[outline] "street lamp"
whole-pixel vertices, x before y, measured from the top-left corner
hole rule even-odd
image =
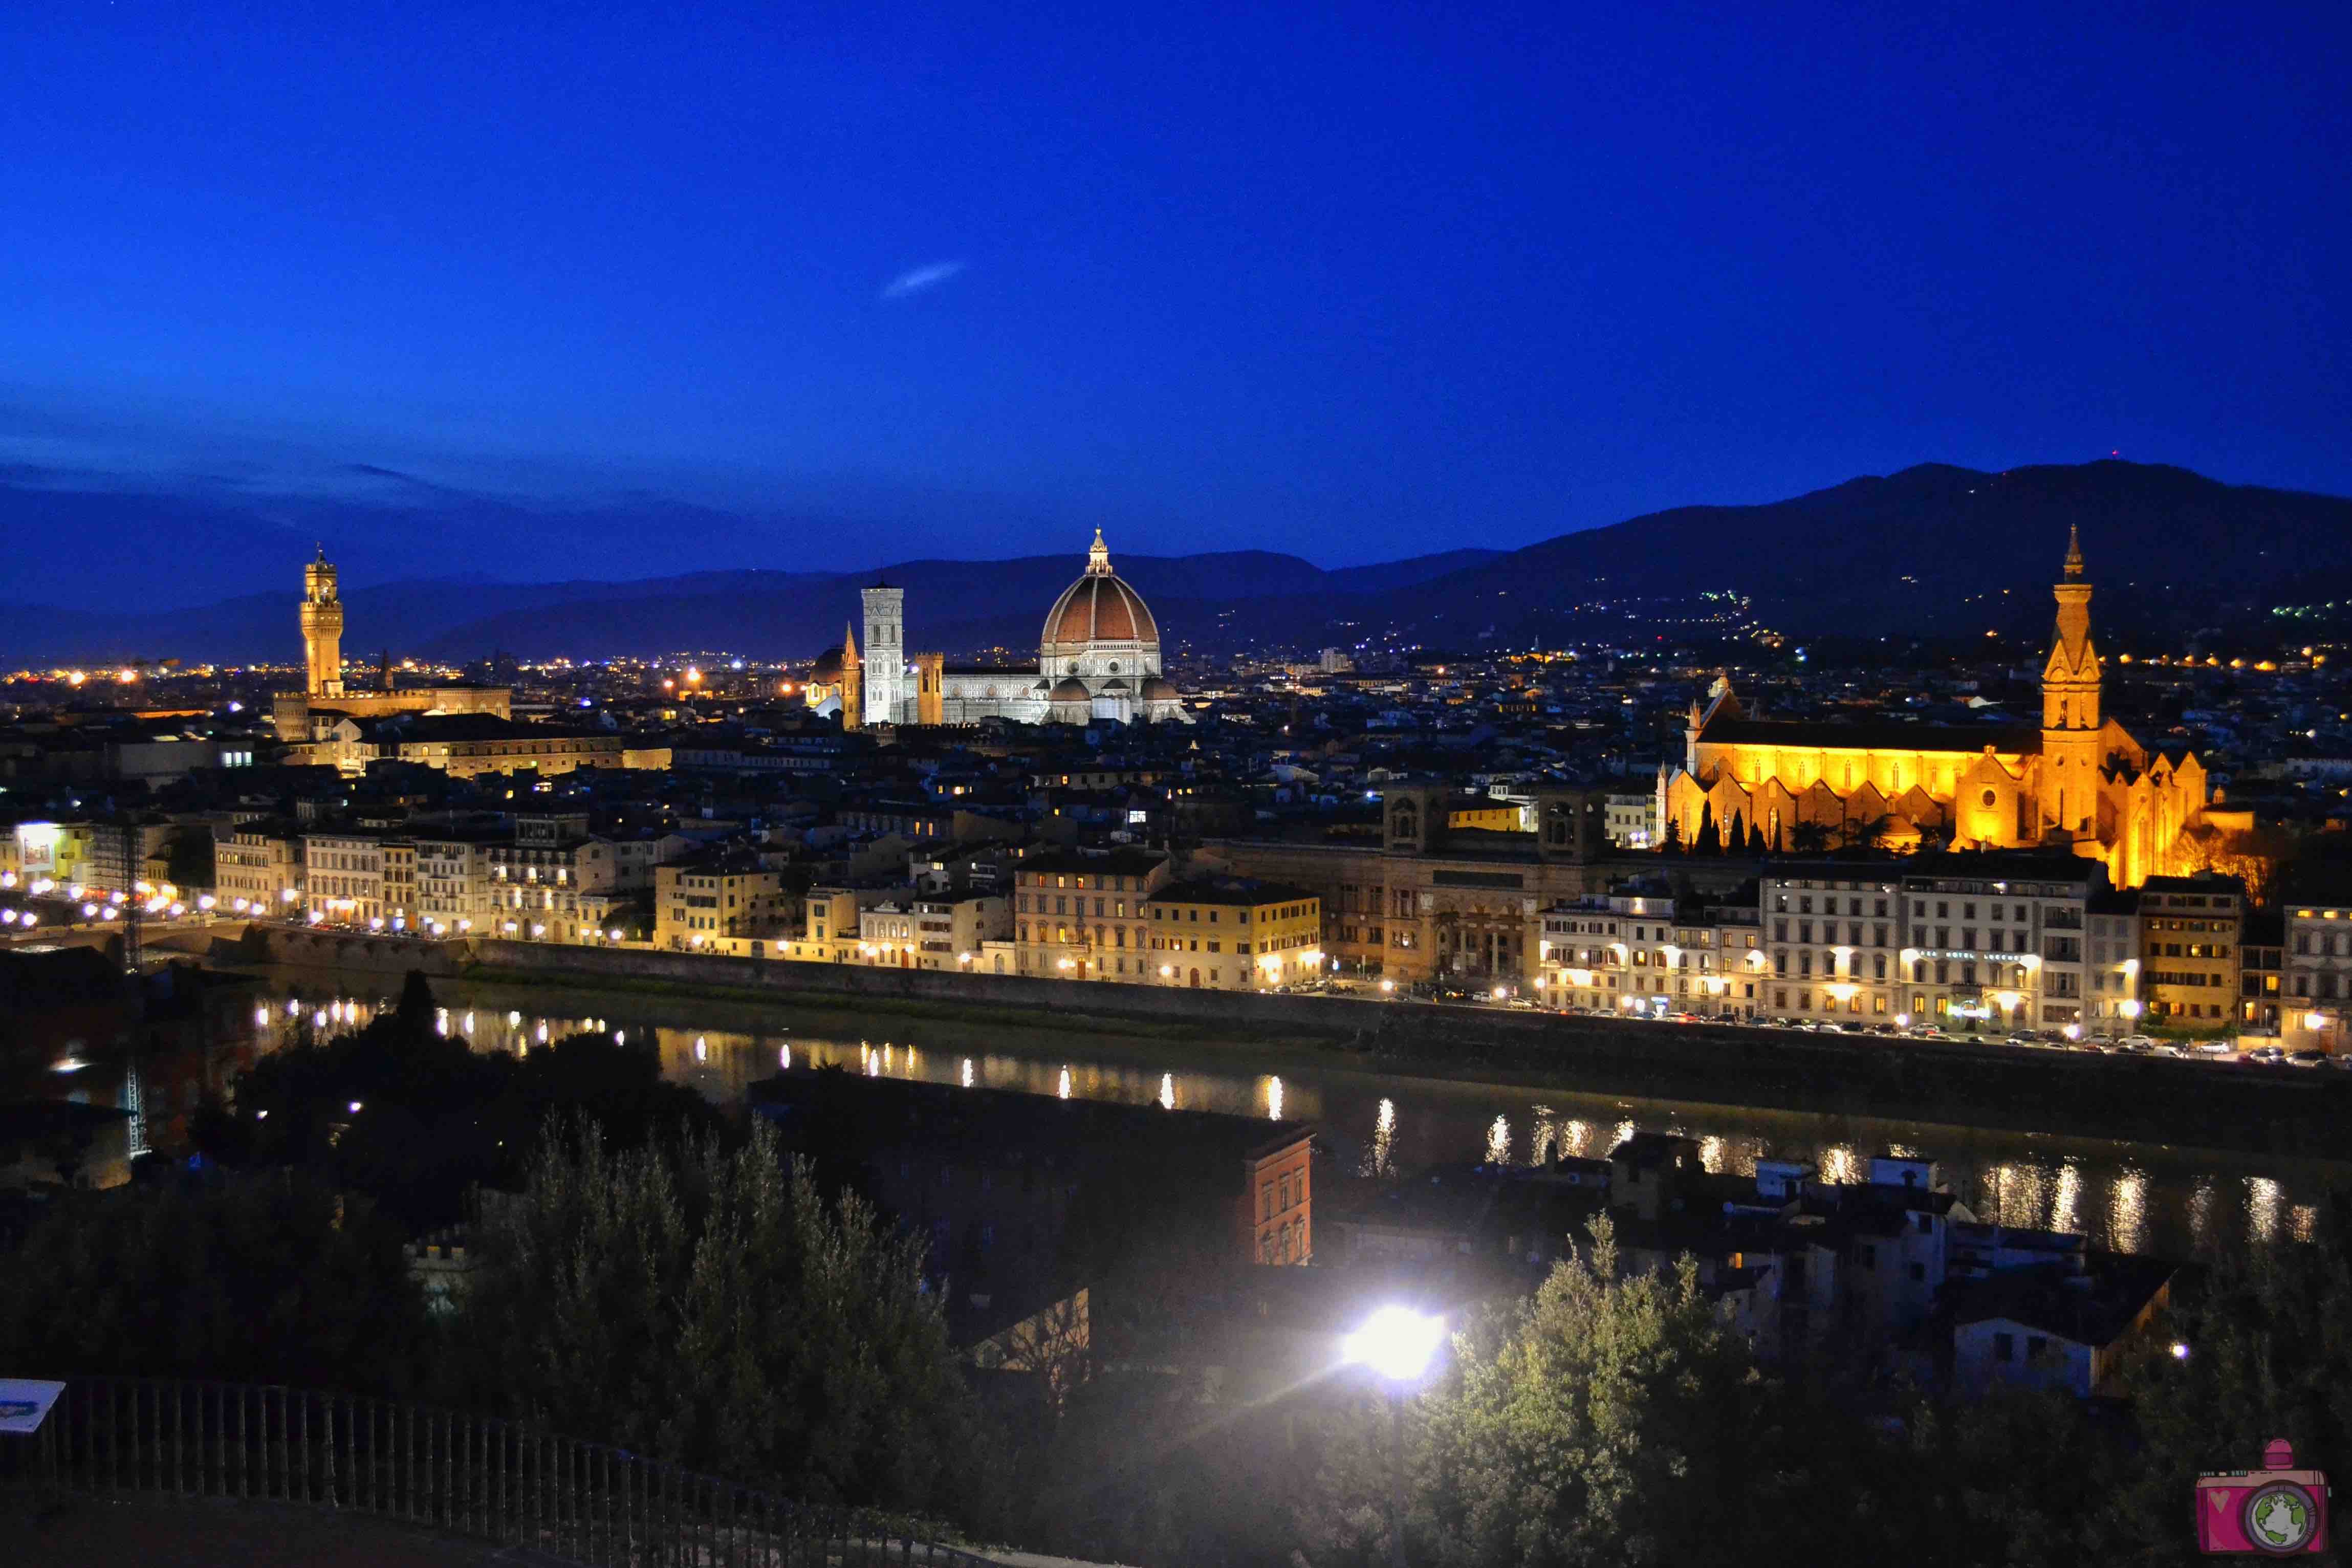
[[[1348,1336],[1343,1348],[1348,1361],[1369,1366],[1387,1384],[1390,1393],[1392,1466],[1389,1516],[1390,1560],[1394,1568],[1404,1568],[1406,1562],[1402,1534],[1405,1481],[1402,1420],[1406,1389],[1423,1377],[1440,1347],[1444,1334],[1444,1320],[1398,1304],[1378,1309],[1361,1328]]]

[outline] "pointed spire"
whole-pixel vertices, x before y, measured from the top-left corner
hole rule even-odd
[[[845,618],[845,638],[843,646],[843,662],[845,667],[858,662],[858,654],[854,637],[853,624]]]
[[[2078,528],[2074,525],[2070,524],[2069,544],[2063,565],[2063,574],[2070,581],[2082,579],[2084,570],[2084,564],[2080,546]]]
[[[1089,553],[1087,571],[1090,575],[1109,576],[1112,573],[1108,548],[1103,537],[1101,529],[1097,527],[1095,531],[1095,536]]]

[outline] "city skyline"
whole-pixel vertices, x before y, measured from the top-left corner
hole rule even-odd
[[[1824,1520],[1854,1562],[2178,1561],[2194,1548],[2325,1553],[2328,1477],[2350,1471],[2352,1247],[2352,347],[2347,9],[2063,6],[1267,8],[348,5],[106,4],[0,16],[11,79],[0,367],[0,1363],[27,1567],[82,1561],[709,1561],[1347,1568],[1818,1559]]]

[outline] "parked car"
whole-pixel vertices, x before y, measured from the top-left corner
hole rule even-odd
[[[2237,1055],[2233,1043],[2217,1040],[2200,1040],[2192,1043],[2189,1048],[2196,1056],[2217,1059]],[[2259,1047],[2247,1054],[2248,1058],[2272,1062],[2284,1059],[2284,1051],[2276,1046]]]
[[[2187,1047],[2169,1042],[2155,1042],[2149,1047],[2154,1055],[2166,1058],[2186,1059],[2192,1055]]]
[[[2326,1065],[2329,1058],[2326,1052],[2315,1049],[2305,1049],[2290,1053],[2286,1058],[2290,1065],[2306,1068],[2315,1068]]]
[[[2110,1048],[2114,1053],[2133,1056],[2149,1055],[2153,1047],[2150,1043],[2137,1037],[2127,1037],[2113,1043]]]
[[[2254,1047],[2243,1053],[2242,1060],[2265,1065],[2283,1065],[2286,1059],[2286,1054],[2282,1047],[2274,1045],[2266,1045]],[[2200,1042],[2196,1047],[2200,1054],[2214,1055],[2210,1048],[2219,1042]]]
[[[2141,1051],[2152,1050],[2158,1043],[2151,1036],[2135,1033],[2125,1037],[2120,1045]]]

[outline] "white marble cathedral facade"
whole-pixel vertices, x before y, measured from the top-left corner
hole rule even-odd
[[[904,652],[904,590],[881,583],[862,591],[863,654],[853,638],[822,655],[809,693],[821,712],[847,710],[845,726],[931,723],[961,724],[996,719],[1029,723],[1193,722],[1178,689],[1164,676],[1160,630],[1141,595],[1114,572],[1100,530],[1097,530],[1085,572],[1060,595],[1045,616],[1034,668],[949,666],[940,654]]]

